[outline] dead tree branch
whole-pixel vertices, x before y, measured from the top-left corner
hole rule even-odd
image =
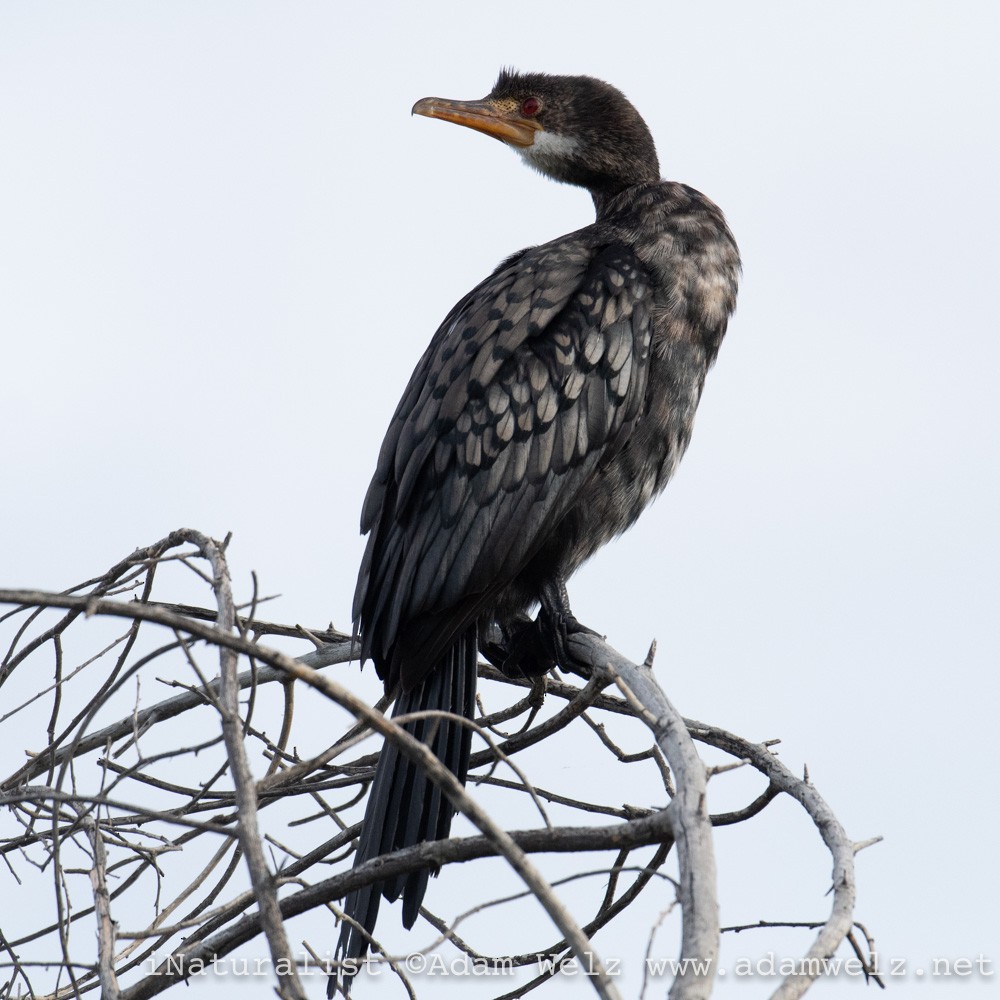
[[[676,792],[667,809],[674,842],[677,846],[680,866],[679,897],[683,916],[680,967],[683,971],[675,978],[669,994],[670,1000],[702,1000],[710,995],[718,956],[720,934],[716,882],[716,871],[707,803],[706,773],[682,718],[669,701],[652,674],[651,665],[653,650],[643,667],[633,664],[597,636],[583,634],[572,637],[571,650],[592,670],[610,669],[625,698],[652,732],[675,776]],[[703,966],[697,960],[708,960]]]
[[[468,879],[460,915],[448,919],[424,912],[434,938],[408,947],[502,964],[519,979],[500,990],[484,981],[479,992],[516,998],[542,988],[578,961],[596,995],[615,999],[620,991],[591,938],[624,925],[654,884],[671,888],[655,909],[680,913],[679,974],[670,987],[671,999],[709,997],[720,940],[711,828],[752,821],[777,795],[790,794],[811,816],[834,859],[833,906],[806,957],[830,955],[851,932],[854,898],[853,856],[857,850],[814,787],[795,776],[763,745],[680,717],[657,683],[649,664],[635,665],[593,635],[571,638],[575,674],[548,679],[545,695],[484,665],[469,788],[463,789],[425,747],[383,714],[326,672],[355,654],[350,635],[260,620],[255,580],[249,601],[236,605],[223,543],[183,529],[135,552],[103,574],[62,593],[0,590],[0,685],[5,688],[0,740],[27,753],[0,774],[0,857],[27,900],[50,896],[46,915],[15,903],[0,918],[0,990],[3,996],[148,999],[266,939],[279,996],[301,998],[306,975],[324,974],[331,956],[307,941],[294,952],[285,925],[295,917],[298,935],[333,942],[331,906],[353,888],[424,867],[448,870],[459,864],[503,863],[510,880]],[[377,748],[363,743],[372,734],[391,741],[425,769],[478,831],[350,867],[360,811],[377,762]],[[570,756],[610,777],[576,791],[544,771],[556,748],[583,731]],[[767,779],[765,790],[749,788],[741,808],[710,815],[708,777],[728,782],[751,768]],[[517,940],[522,921],[496,921],[487,915],[522,905],[527,895],[557,930],[558,940]],[[403,991],[417,996],[431,989],[399,956],[389,957]],[[749,768],[704,767],[691,738]],[[496,821],[500,802],[514,816],[523,803],[533,827],[510,831]],[[260,645],[267,636],[309,644],[300,658]],[[782,982],[775,997],[800,997],[815,977],[798,976]],[[584,913],[566,900],[597,876],[601,881]],[[649,931],[646,925],[625,935],[638,970]],[[627,775],[638,803],[621,800],[613,774]],[[559,869],[556,861],[587,853],[584,871]],[[675,844],[679,880],[662,871]],[[174,690],[166,697],[149,696],[160,684]]]

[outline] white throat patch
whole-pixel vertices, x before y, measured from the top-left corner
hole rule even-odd
[[[553,134],[540,129],[535,135],[533,145],[516,149],[528,162],[543,161],[551,157],[559,159],[565,159],[575,152],[579,146],[579,141],[575,138]]]

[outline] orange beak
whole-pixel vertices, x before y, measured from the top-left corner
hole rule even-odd
[[[542,129],[537,121],[523,117],[515,107],[501,108],[487,100],[471,101],[458,101],[430,97],[419,100],[413,107],[411,113],[455,123],[475,130],[520,148],[530,147],[534,142],[536,133]]]

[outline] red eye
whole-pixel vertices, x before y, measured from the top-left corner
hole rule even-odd
[[[522,114],[527,117],[533,117],[540,111],[540,103],[537,99],[532,97],[525,100],[522,105],[521,110]]]

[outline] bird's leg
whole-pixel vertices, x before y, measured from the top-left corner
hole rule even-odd
[[[552,659],[565,669],[569,669],[574,659],[568,650],[568,639],[574,634],[600,634],[580,623],[572,613],[564,579],[559,574],[544,582],[540,593],[541,609],[536,622],[543,642],[547,645]]]
[[[542,585],[539,595],[541,606],[537,618],[533,621],[523,613],[492,624],[480,633],[480,649],[484,656],[506,676],[513,678],[539,678],[558,665],[568,669],[573,662],[568,646],[569,636],[584,633],[600,635],[578,621],[571,611],[565,583],[561,576],[555,576]]]
[[[524,614],[518,614],[502,622],[498,622],[488,631],[480,634],[480,649],[484,656],[506,676],[513,678],[540,678],[556,665],[551,645],[546,639],[541,625]]]

